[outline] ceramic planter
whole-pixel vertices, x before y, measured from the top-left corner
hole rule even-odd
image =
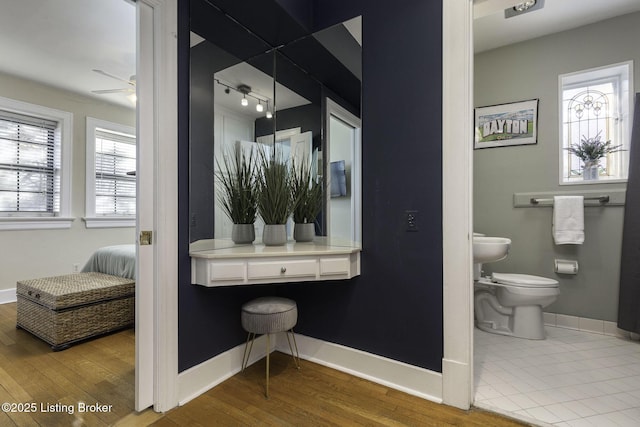
[[[284,245],[287,241],[286,228],[284,224],[266,224],[263,229],[263,243],[267,246],[275,246]]]
[[[296,242],[309,242],[314,240],[315,234],[315,227],[313,223],[296,223],[294,226],[294,238]]]
[[[583,174],[583,179],[586,180],[598,180],[599,174],[598,165],[598,161],[596,160],[592,160],[590,161],[585,161],[584,163]]]
[[[232,224],[232,241],[237,244],[248,244],[252,243],[255,239],[255,229],[254,224]]]

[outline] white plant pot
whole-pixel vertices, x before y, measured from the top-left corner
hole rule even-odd
[[[597,159],[592,161],[585,161],[583,171],[583,180],[598,180],[599,176],[599,169],[598,164],[599,166]]]

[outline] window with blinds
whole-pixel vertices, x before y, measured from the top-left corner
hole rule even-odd
[[[0,215],[56,216],[60,211],[60,189],[61,145],[57,134],[58,122],[4,110],[0,110]]]
[[[95,212],[96,216],[134,216],[136,212],[136,179],[135,175],[136,161],[136,139],[133,135],[102,128],[96,126],[95,131]]]

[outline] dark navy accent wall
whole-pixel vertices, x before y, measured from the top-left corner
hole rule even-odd
[[[442,345],[442,170],[441,166],[442,78],[441,69],[442,45],[441,2],[427,2],[419,0],[363,2],[363,97],[362,101],[363,149],[363,246],[361,257],[362,275],[349,283],[342,282],[287,285],[286,294],[297,301],[299,308],[299,333],[441,372]],[[419,232],[406,232],[404,210],[419,210]],[[332,18],[339,21],[352,16],[337,14],[337,6],[347,2],[337,1]],[[332,0],[322,0],[319,5],[326,6]]]
[[[312,131],[313,137],[313,147],[319,147],[321,134],[320,124],[321,122],[321,115],[320,106],[315,104],[307,104],[302,106],[281,110],[277,112],[277,131],[300,127],[302,132]],[[259,118],[255,120],[255,134],[256,138],[262,136],[273,134],[273,129],[272,120],[264,118]]]
[[[363,231],[362,276],[349,281],[323,282],[281,285],[217,288],[206,288],[190,284],[188,253],[188,210],[180,208],[179,325],[179,372],[243,343],[245,336],[239,321],[240,305],[247,300],[264,294],[276,294],[291,297],[299,303],[298,333],[355,348],[410,364],[441,372],[442,345],[442,175],[441,158],[442,6],[440,1],[406,0],[365,1],[323,0],[314,3],[314,25],[317,30],[357,15],[363,15],[363,90],[362,94],[363,152]],[[188,204],[188,163],[184,159],[184,152],[188,152],[188,116],[185,112],[184,89],[185,52],[189,43],[179,42],[180,77],[180,202]],[[405,210],[418,210],[418,232],[405,232]],[[180,19],[180,38],[185,38],[185,20]],[[288,1],[280,1],[281,6],[286,9]]]
[[[296,19],[301,26],[310,31],[313,26],[313,12],[314,0],[277,0],[275,1],[281,5],[281,7],[289,13],[289,15]]]

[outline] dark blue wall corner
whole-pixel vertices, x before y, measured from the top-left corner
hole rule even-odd
[[[245,337],[239,321],[241,303],[259,295],[274,294],[296,299],[299,309],[298,333],[358,349],[414,365],[440,372],[443,352],[442,321],[442,167],[441,163],[442,117],[442,3],[421,0],[367,1],[323,0],[314,2],[314,26],[319,29],[358,15],[363,16],[363,90],[362,94],[363,152],[363,248],[361,256],[361,276],[349,281],[311,282],[295,284],[208,289],[190,284],[188,249],[188,212],[180,208],[179,371],[184,370],[242,343]],[[184,114],[185,100],[188,108],[188,80],[187,95],[180,94],[180,153],[188,152],[188,113]],[[180,202],[188,206],[188,162],[180,158]],[[405,210],[418,210],[418,232],[406,232]]]
[[[298,21],[298,23],[310,32],[313,30],[313,18],[314,0],[276,0],[277,3],[291,16]]]

